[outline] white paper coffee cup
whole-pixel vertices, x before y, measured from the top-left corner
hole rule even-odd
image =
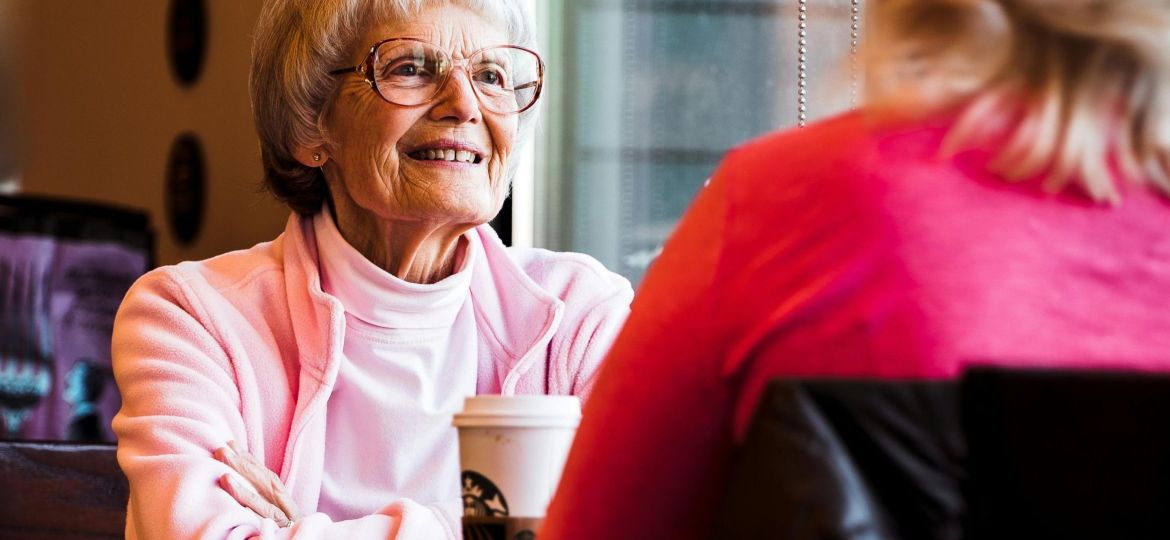
[[[574,396],[521,395],[517,396],[483,395],[466,398],[463,411],[455,415],[453,422],[459,431],[462,491],[465,517],[508,517],[539,518],[543,517],[559,481],[581,414],[580,400]]]

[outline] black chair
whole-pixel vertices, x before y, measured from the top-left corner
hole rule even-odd
[[[1170,407],[1170,377],[1134,374],[981,369],[966,374],[960,381],[778,380],[769,385],[734,466],[717,531],[718,538],[862,539],[991,539],[1170,538],[1159,517],[1170,505],[1170,438],[1163,426]]]
[[[903,382],[859,380],[780,380],[772,382],[763,396],[733,470],[716,538],[839,539],[843,540],[916,539],[959,539],[963,502],[960,492],[962,445],[955,383]]]
[[[968,506],[967,539],[1021,538],[1098,539],[1170,539],[1170,447],[1170,377],[1156,374],[977,370],[967,374],[962,383],[962,420],[969,450],[965,494]]]
[[[76,540],[119,539],[124,537],[129,489],[127,481],[116,462],[116,446],[112,444],[86,444],[53,442],[0,441],[0,527],[0,538],[12,540]]]

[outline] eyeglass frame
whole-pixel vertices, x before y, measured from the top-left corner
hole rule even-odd
[[[456,67],[462,67],[480,104],[486,104],[470,75],[468,60],[487,49],[506,48],[517,49],[532,54],[537,60],[537,79],[532,83],[525,83],[524,89],[536,84],[536,89],[531,102],[519,110],[505,113],[493,111],[497,114],[519,114],[525,112],[538,102],[543,88],[545,65],[543,58],[535,51],[526,47],[510,44],[489,46],[478,49],[458,60],[441,48],[421,39],[405,37],[383,39],[373,44],[363,62],[355,66],[335,69],[327,72],[331,76],[358,73],[376,94],[385,102],[401,107],[413,107],[425,105],[433,101],[440,95],[451,78],[451,74]],[[439,84],[434,93],[424,101],[413,105],[404,105],[390,100],[379,89],[374,74],[374,65],[378,50],[382,45],[395,41],[415,42],[430,46],[442,52],[452,64],[441,84]],[[512,92],[522,87],[513,87]]]

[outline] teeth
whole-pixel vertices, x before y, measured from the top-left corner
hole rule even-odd
[[[429,160],[454,161],[469,163],[474,163],[476,159],[476,154],[472,151],[448,149],[427,149],[417,151],[412,154],[416,159]]]

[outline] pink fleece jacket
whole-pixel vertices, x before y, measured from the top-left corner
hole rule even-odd
[[[339,301],[321,291],[312,221],[294,215],[278,239],[207,260],[156,269],[139,280],[129,292],[116,318],[113,342],[113,366],[124,404],[112,424],[119,441],[118,460],[130,483],[127,538],[457,538],[459,518],[410,500],[371,501],[381,511],[363,518],[336,522],[316,511],[322,478],[327,402],[338,372],[345,329],[344,311]],[[471,231],[479,235],[484,249],[473,270],[470,291],[478,331],[478,393],[561,394],[587,395],[599,364],[628,313],[633,292],[628,282],[585,255],[505,247],[487,225]],[[212,451],[230,440],[237,441],[278,475],[306,516],[291,528],[282,529],[241,506],[216,484],[228,468],[212,458]]]

